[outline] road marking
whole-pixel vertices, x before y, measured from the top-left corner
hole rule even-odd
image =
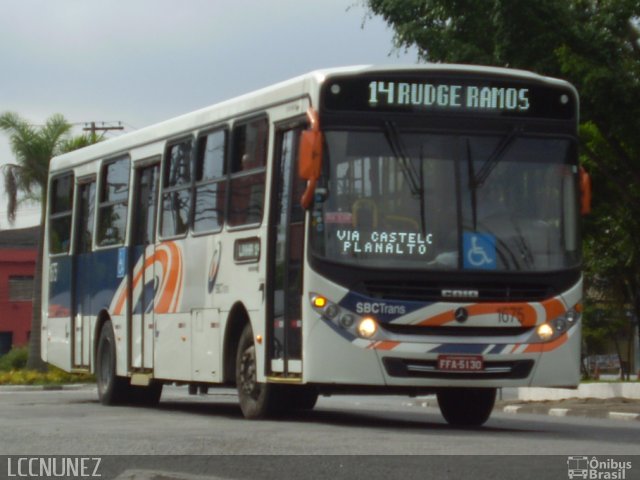
[[[565,417],[569,411],[569,409],[567,408],[551,408],[548,413],[551,416]]]
[[[503,412],[508,413],[514,414],[519,412],[518,411],[522,408],[522,406],[512,405],[508,405],[504,407]]]
[[[623,412],[609,412],[609,415],[608,415],[610,419],[625,420],[629,421],[636,420],[640,420],[640,414]]]

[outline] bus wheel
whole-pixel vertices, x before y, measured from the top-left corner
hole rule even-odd
[[[496,396],[496,388],[450,388],[437,391],[437,398],[441,413],[447,422],[452,425],[459,426],[479,426],[485,423],[488,419],[493,409]]]
[[[241,410],[245,418],[252,419],[258,419],[267,417],[277,412],[278,407],[283,405],[279,401],[279,391],[276,385],[261,383],[257,382],[257,366],[255,348],[253,340],[253,335],[251,327],[248,324],[244,329],[239,341],[236,360],[236,382]]]
[[[116,376],[116,356],[115,339],[112,325],[110,321],[106,321],[102,327],[98,343],[98,348],[96,358],[96,374],[99,400],[104,405],[113,405],[122,403],[126,401],[129,393],[129,386],[128,379]]]

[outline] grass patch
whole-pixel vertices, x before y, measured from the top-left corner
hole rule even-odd
[[[74,374],[66,372],[56,367],[49,365],[46,372],[42,372],[26,369],[28,355],[28,351],[27,347],[14,348],[6,354],[0,357],[0,385],[60,385],[74,383],[91,383],[95,382],[95,376],[88,374]]]

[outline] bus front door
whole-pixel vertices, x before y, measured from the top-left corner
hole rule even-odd
[[[304,231],[304,211],[300,205],[299,200],[304,190],[304,183],[297,175],[296,160],[300,128],[280,130],[277,136],[278,147],[273,178],[270,219],[267,295],[268,335],[269,342],[267,370],[270,375],[289,377],[300,377],[302,373],[302,311],[301,304],[303,269]]]
[[[155,324],[154,313],[154,296],[158,286],[155,271],[155,258],[156,210],[159,180],[159,163],[155,163],[135,169],[135,190],[133,211],[131,257],[129,266],[131,318],[130,328],[131,368],[148,370],[153,368],[153,356]]]
[[[78,200],[75,205],[76,211],[75,249],[73,259],[74,278],[73,285],[73,299],[74,311],[72,317],[72,364],[74,368],[84,368],[89,367],[91,347],[91,322],[93,315],[92,302],[95,291],[94,255],[92,253],[92,235],[95,210],[96,184],[95,179],[78,183]]]

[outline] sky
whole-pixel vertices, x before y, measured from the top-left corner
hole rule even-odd
[[[380,18],[369,16],[361,0],[132,0],[126,2],[114,0],[1,0],[0,8],[0,112],[14,111],[35,125],[40,125],[53,114],[60,113],[75,126],[74,133],[79,134],[87,122],[125,126],[122,132],[110,132],[109,136],[129,132],[316,69],[349,65],[374,64],[416,64],[417,52],[393,49],[393,31]],[[38,224],[39,207],[33,203],[20,205],[14,228]],[[14,161],[6,133],[0,131],[0,165]],[[11,228],[6,215],[6,194],[0,181],[0,229]]]

